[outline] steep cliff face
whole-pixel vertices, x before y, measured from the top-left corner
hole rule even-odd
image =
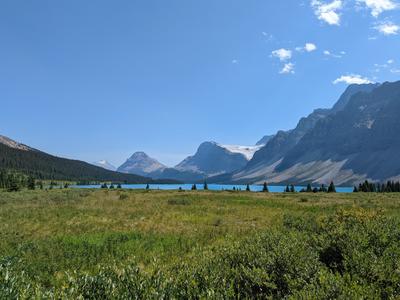
[[[325,183],[334,180],[339,184],[348,184],[367,179],[382,181],[400,176],[400,165],[392,162],[388,157],[393,157],[400,149],[400,139],[396,133],[399,129],[400,117],[400,82],[379,85],[371,84],[349,86],[332,109],[322,109],[316,110],[307,117],[300,120],[296,128],[290,131],[280,131],[261,149],[254,156],[244,168],[231,174],[213,178],[217,182],[258,182],[267,181],[275,183],[292,182],[300,183],[315,182]]]

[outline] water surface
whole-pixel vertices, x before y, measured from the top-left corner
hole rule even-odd
[[[149,187],[152,190],[177,190],[180,188],[183,190],[191,190],[193,184],[150,184]],[[233,190],[233,189],[245,191],[246,189],[246,185],[232,185],[212,184],[208,184],[208,189],[212,191]],[[123,184],[122,187],[124,189],[146,189],[147,184]],[[286,186],[278,186],[272,185],[268,187],[270,192],[277,193],[281,193],[285,191]],[[336,187],[337,193],[349,193],[353,192],[353,187]],[[250,190],[253,192],[260,192],[264,189],[262,185],[250,185]],[[81,186],[75,186],[81,188],[100,188],[100,185],[85,185]],[[298,192],[303,189],[306,189],[306,186],[295,186],[295,190]],[[203,190],[203,184],[196,184],[197,190]]]

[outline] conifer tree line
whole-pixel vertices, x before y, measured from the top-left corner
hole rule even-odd
[[[28,176],[16,173],[11,172],[7,172],[3,170],[0,170],[0,189],[6,189],[9,191],[18,191],[23,188],[27,188],[32,190],[35,189],[35,180],[32,176]]]
[[[312,187],[311,183],[307,185],[307,187],[300,190],[300,193],[336,193],[336,187],[334,183],[332,181],[328,187],[327,187],[323,184],[319,187]],[[287,185],[284,191],[286,193],[294,193],[296,192],[295,188],[293,184],[289,185]]]
[[[397,182],[393,181],[389,181],[385,184],[386,183],[372,183],[367,180],[363,183],[360,183],[358,187],[356,185],[354,188],[354,192],[358,192],[375,193],[373,192],[380,193],[396,193],[400,192],[400,183],[398,180]]]
[[[36,180],[33,176],[4,170],[0,170],[0,190],[6,190],[9,192],[16,192],[22,189],[35,190],[36,188],[41,189],[45,189],[44,183],[40,180]],[[61,188],[65,188],[65,189],[69,188],[69,183],[59,183],[52,181],[46,185],[46,189]]]

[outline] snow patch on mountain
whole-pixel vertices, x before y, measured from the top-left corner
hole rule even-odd
[[[233,153],[237,153],[241,154],[246,157],[247,160],[251,160],[255,153],[256,152],[261,149],[264,145],[251,146],[233,145],[226,145],[218,144],[219,146],[224,148],[229,151]]]

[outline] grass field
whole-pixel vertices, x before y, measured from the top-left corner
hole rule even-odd
[[[15,193],[0,192],[0,298],[26,297],[53,298],[131,298],[133,294],[140,298],[177,298],[294,297],[339,298],[367,296],[371,298],[400,297],[400,194],[279,194],[232,192],[180,191],[94,190],[64,189],[47,191],[23,191]]]

